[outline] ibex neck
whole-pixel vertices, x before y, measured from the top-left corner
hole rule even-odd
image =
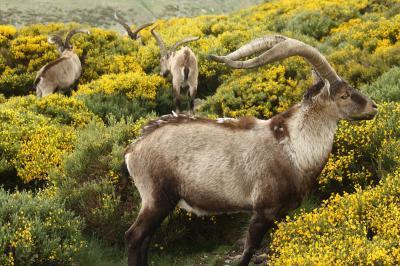
[[[318,108],[314,107],[309,109],[298,107],[297,111],[290,120],[288,124],[288,129],[290,133],[290,137],[285,146],[291,160],[305,178],[315,178],[322,170],[327,161],[333,145],[334,135],[336,131],[338,119],[335,114],[331,113],[325,108]]]

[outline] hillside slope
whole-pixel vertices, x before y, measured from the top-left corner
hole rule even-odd
[[[225,15],[204,15],[191,18],[174,18],[157,21],[159,33],[169,46],[187,36],[201,36],[200,40],[189,44],[199,59],[199,97],[203,100],[197,115],[212,117],[252,115],[265,120],[301,100],[304,92],[311,84],[311,67],[301,58],[296,57],[252,70],[234,70],[206,59],[209,54],[227,54],[252,39],[267,34],[278,33],[299,39],[319,49],[342,77],[355,87],[374,97],[378,104],[380,113],[374,120],[358,122],[342,121],[339,125],[331,155],[318,180],[318,188],[300,208],[292,212],[271,231],[271,241],[266,240],[260,252],[267,254],[271,264],[400,264],[399,206],[400,152],[400,2],[396,0],[381,1],[353,0],[320,1],[277,0]],[[123,173],[123,155],[125,146],[139,136],[140,127],[150,119],[169,112],[174,108],[170,78],[159,77],[159,49],[148,29],[142,32],[143,44],[133,41],[114,30],[92,27],[90,35],[77,35],[71,40],[75,50],[84,63],[82,76],[77,85],[68,95],[55,94],[39,100],[32,94],[32,84],[37,71],[45,64],[58,57],[55,47],[47,43],[48,34],[65,35],[69,29],[88,26],[75,23],[54,23],[46,25],[37,24],[19,28],[11,25],[0,25],[0,185],[4,187],[0,194],[10,204],[0,206],[0,264],[8,265],[51,264],[71,264],[116,265],[125,263],[123,232],[132,224],[140,205],[140,198],[134,186]],[[242,242],[237,242],[242,236],[249,218],[245,215],[226,215],[201,218],[177,208],[159,230],[151,246],[151,264],[156,265],[221,265],[234,263],[227,256],[240,253]]]

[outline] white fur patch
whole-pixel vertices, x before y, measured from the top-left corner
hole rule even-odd
[[[292,160],[300,171],[304,174],[310,170],[315,169],[321,166],[323,161],[327,158],[331,149],[337,124],[336,120],[333,120],[323,116],[319,117],[317,116],[311,117],[315,124],[304,126],[297,126],[303,123],[301,114],[298,114],[298,116],[291,120],[288,126],[291,133],[290,141],[285,146],[285,148]]]
[[[178,206],[183,209],[189,212],[194,213],[198,216],[205,216],[211,214],[206,211],[196,208],[193,207],[188,204],[185,200],[181,199],[178,203]]]
[[[132,175],[133,177],[133,169],[130,169],[129,166],[129,161],[131,154],[132,153],[128,153],[124,156],[125,158],[125,162],[128,169],[128,171],[131,177]]]

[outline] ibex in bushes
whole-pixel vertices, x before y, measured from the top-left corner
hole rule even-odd
[[[145,28],[150,26],[154,24],[155,23],[147,23],[140,26],[136,29],[133,32],[127,23],[117,15],[116,11],[114,14],[114,18],[117,22],[123,26],[127,33],[129,37],[133,40],[138,40],[140,37],[139,32]]]
[[[43,97],[53,93],[57,90],[63,90],[68,88],[74,84],[80,77],[82,69],[79,57],[73,52],[73,48],[69,40],[77,33],[84,33],[89,34],[88,30],[75,29],[69,32],[64,42],[59,36],[50,36],[47,41],[52,44],[56,44],[61,55],[59,58],[47,64],[40,69],[37,74],[34,83],[34,87],[36,90],[37,97]]]
[[[160,60],[160,69],[161,67],[160,75],[166,76],[170,73],[172,74],[173,92],[175,100],[176,113],[180,113],[180,98],[181,88],[188,87],[189,104],[188,105],[189,112],[191,115],[194,111],[194,100],[197,93],[198,77],[198,64],[196,56],[189,47],[182,47],[179,51],[175,51],[179,46],[189,42],[195,41],[199,39],[199,37],[189,37],[175,43],[171,48],[167,50],[163,41],[153,28],[151,32],[158,44],[160,48],[161,59]]]
[[[199,215],[249,211],[252,215],[243,253],[238,265],[247,265],[268,229],[289,210],[297,207],[311,190],[328,159],[332,147],[337,124],[340,119],[372,119],[377,113],[377,106],[368,98],[339,77],[323,55],[314,48],[297,40],[281,36],[267,36],[255,40],[226,56],[210,56],[210,58],[236,68],[253,68],[292,56],[302,56],[313,65],[315,69],[324,79],[311,86],[305,94],[303,100],[286,111],[267,120],[261,120],[250,116],[236,120],[217,120],[179,115],[175,116],[169,115],[148,123],[143,129],[143,137],[127,149],[125,159],[130,175],[139,191],[142,201],[140,212],[135,222],[126,233],[126,239],[129,246],[128,265],[146,265],[148,245],[154,232],[163,220],[177,205]],[[258,52],[264,52],[258,57],[245,61],[234,61]]]

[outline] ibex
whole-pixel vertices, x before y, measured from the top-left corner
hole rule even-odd
[[[153,28],[151,32],[158,44],[160,48],[161,59],[160,60],[160,69],[161,67],[160,75],[165,77],[170,73],[172,74],[173,92],[175,100],[176,113],[180,113],[180,98],[181,88],[188,87],[188,93],[189,99],[188,110],[191,115],[194,111],[194,100],[197,93],[198,77],[198,63],[195,55],[189,47],[182,47],[179,51],[175,51],[179,46],[189,42],[195,41],[199,39],[199,37],[189,37],[177,42],[169,49],[167,49],[163,41]]]
[[[89,34],[88,30],[75,29],[69,32],[64,43],[60,36],[50,36],[47,41],[52,44],[56,44],[61,55],[59,58],[47,64],[40,69],[37,74],[34,83],[34,87],[36,90],[37,97],[43,97],[53,93],[57,90],[63,90],[68,88],[74,84],[80,77],[82,68],[79,57],[73,52],[73,48],[69,40],[77,33],[84,33]]]
[[[252,216],[239,265],[247,265],[268,229],[289,210],[298,207],[304,198],[312,189],[330,154],[338,121],[342,119],[354,120],[371,119],[377,114],[377,106],[368,98],[339,77],[323,55],[314,48],[300,41],[282,36],[268,36],[252,41],[227,56],[210,56],[210,58],[236,68],[252,68],[293,56],[303,56],[325,80],[312,85],[305,94],[302,101],[286,111],[267,120],[246,117],[236,120],[217,120],[179,115],[175,116],[165,116],[156,121],[150,121],[143,129],[142,138],[129,146],[125,154],[125,160],[129,172],[140,194],[142,201],[141,209],[135,222],[125,234],[129,250],[128,261],[129,265],[146,265],[148,245],[154,232],[163,220],[177,206],[200,215],[239,212],[251,212]],[[245,61],[235,61],[258,52],[264,52],[258,57]]]
[[[129,37],[133,40],[138,40],[140,37],[139,32],[145,28],[150,26],[154,24],[152,23],[147,23],[140,26],[136,29],[133,32],[127,23],[117,15],[116,11],[114,14],[114,18],[117,22],[123,26],[127,33]]]

